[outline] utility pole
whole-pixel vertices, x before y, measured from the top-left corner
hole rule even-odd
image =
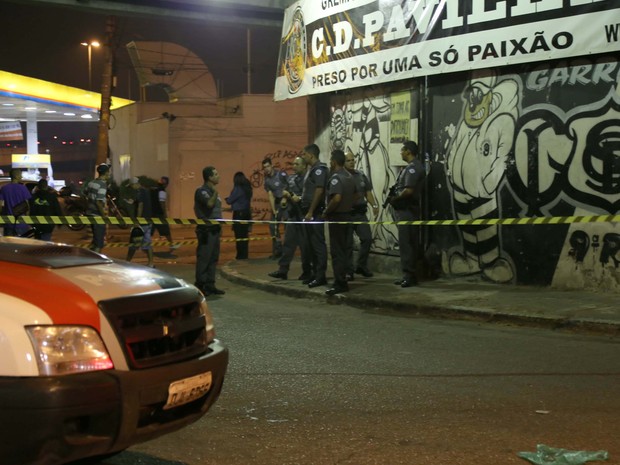
[[[112,93],[114,61],[114,41],[116,30],[116,16],[108,16],[106,24],[106,37],[104,47],[104,52],[105,58],[102,79],[100,115],[99,119],[97,152],[96,165],[107,162],[108,157],[108,152],[109,140],[108,133],[110,118],[111,95]]]

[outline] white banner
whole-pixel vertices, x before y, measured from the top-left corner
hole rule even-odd
[[[481,0],[302,0],[286,10],[274,98],[278,100],[436,74],[551,60],[620,50],[620,7],[617,0],[519,0],[512,7],[508,1],[497,1],[494,10],[484,10],[485,2]],[[305,18],[313,18],[308,25]]]

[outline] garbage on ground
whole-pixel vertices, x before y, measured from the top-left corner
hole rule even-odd
[[[603,450],[595,451],[573,451],[559,448],[555,448],[540,444],[536,448],[536,452],[519,452],[517,455],[521,458],[527,460],[536,465],[581,465],[589,461],[608,460],[608,452]]]

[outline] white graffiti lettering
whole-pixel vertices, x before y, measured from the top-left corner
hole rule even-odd
[[[612,85],[620,78],[620,72],[618,62],[607,62],[592,64],[573,64],[564,62],[560,62],[553,69],[539,69],[534,71],[529,74],[526,82],[526,87],[532,90],[539,91],[547,87],[554,85],[584,85],[604,83],[608,83]]]

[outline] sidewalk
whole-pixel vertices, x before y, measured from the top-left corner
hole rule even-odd
[[[278,280],[268,276],[269,272],[277,270],[277,262],[266,258],[245,260],[233,260],[223,264],[220,270],[223,277],[233,282],[288,296],[323,299],[328,303],[344,303],[355,307],[384,312],[395,311],[425,317],[476,320],[480,321],[541,327],[620,336],[620,310],[618,294],[612,293],[553,289],[538,287],[490,284],[476,278],[442,279],[421,282],[419,286],[403,289],[393,284],[395,276],[379,273],[368,279],[355,274],[355,280],[349,283],[350,292],[330,297],[324,295],[326,286],[311,289],[296,279],[302,273],[298,260],[294,260],[288,275],[288,280]]]
[[[386,272],[375,272],[374,278],[366,278],[356,275],[349,292],[331,297],[324,296],[326,286],[310,289],[296,279],[301,273],[299,257],[294,258],[287,280],[278,280],[268,276],[269,272],[277,270],[277,262],[266,258],[271,251],[270,241],[255,241],[251,247],[251,256],[259,258],[238,261],[229,259],[234,256],[234,244],[231,231],[226,230],[219,269],[223,278],[247,286],[288,296],[319,299],[331,304],[345,303],[352,306],[378,312],[401,312],[408,315],[434,318],[459,319],[538,327],[620,336],[620,297],[617,293],[598,291],[560,290],[543,287],[492,284],[477,278],[445,278],[421,282],[419,286],[403,289],[392,284],[396,276],[388,268],[378,267]],[[156,266],[193,282],[193,272],[195,264],[195,245],[184,245],[173,254],[167,253],[167,247],[156,247],[155,256]],[[193,227],[180,227],[173,230],[173,239],[182,242],[195,240]],[[110,247],[103,252],[118,258],[124,258],[127,249]],[[114,231],[119,241],[126,241],[127,231]],[[145,260],[138,254],[137,263]],[[328,267],[328,281],[331,275],[331,267]],[[256,233],[268,233],[258,228]],[[221,282],[221,287],[226,288],[226,284]]]

